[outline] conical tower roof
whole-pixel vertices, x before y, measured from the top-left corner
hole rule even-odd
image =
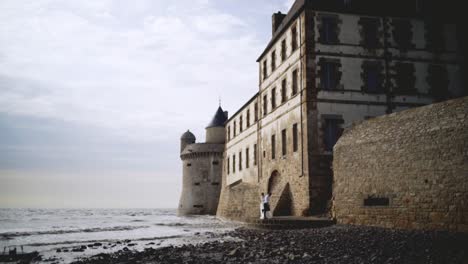
[[[194,134],[192,133],[188,130],[183,134],[182,133],[181,139],[187,139],[194,140],[196,139]]]
[[[217,110],[213,118],[206,128],[217,127],[224,127],[225,123],[227,120],[227,116],[226,114],[220,106]]]

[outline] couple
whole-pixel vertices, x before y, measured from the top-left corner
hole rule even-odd
[[[266,194],[268,195],[264,195],[264,193],[261,193],[261,202],[260,207],[261,211],[261,215],[260,219],[266,219],[270,217],[267,217],[267,213],[270,211],[270,207],[269,200],[270,202],[271,193],[270,192]]]

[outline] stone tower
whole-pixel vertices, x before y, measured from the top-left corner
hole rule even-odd
[[[181,138],[181,159],[183,163],[183,176],[182,191],[178,209],[178,215],[198,215],[203,214],[216,215],[220,192],[223,163],[223,155],[225,140],[225,123],[227,120],[228,114],[219,107],[211,121],[206,128],[206,143],[195,143],[196,139],[194,135],[189,131],[185,132]]]

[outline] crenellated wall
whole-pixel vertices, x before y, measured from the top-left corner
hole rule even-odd
[[[432,229],[439,229],[468,232],[468,97],[462,98],[404,111],[385,116],[374,118],[356,125],[345,132],[334,148],[334,188],[333,213],[339,223],[377,226],[397,228]]]

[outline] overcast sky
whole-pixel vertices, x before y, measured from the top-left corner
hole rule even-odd
[[[181,166],[179,156],[179,136],[188,129],[194,132],[198,141],[204,141],[204,129],[216,111],[220,96],[225,110],[233,113],[258,90],[258,67],[255,61],[271,37],[271,16],[273,12],[286,11],[293,4],[290,0],[77,0],[0,0],[0,207],[43,207],[50,208],[79,207],[176,208],[181,190]]]

